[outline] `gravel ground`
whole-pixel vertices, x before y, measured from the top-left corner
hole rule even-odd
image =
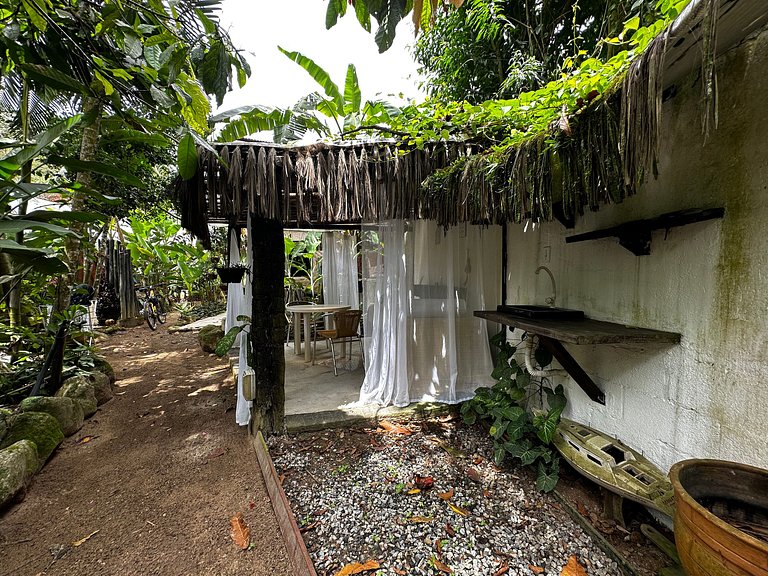
[[[284,475],[283,484],[319,575],[334,574],[349,563],[373,560],[380,564],[379,574],[433,575],[442,572],[463,575],[558,575],[571,558],[571,566],[577,561],[589,575],[604,576],[621,574],[617,568],[552,498],[536,491],[528,475],[498,468],[492,462],[492,445],[485,433],[452,421],[421,421],[405,425],[412,434],[396,433],[404,431],[346,430],[271,439],[270,449],[277,469]]]

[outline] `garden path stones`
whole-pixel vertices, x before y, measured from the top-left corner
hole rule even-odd
[[[116,378],[114,370],[110,363],[104,358],[100,356],[95,355],[93,356],[94,366],[94,370],[101,373],[105,374],[109,379],[109,384],[114,385]]]
[[[84,420],[84,416],[83,409],[79,402],[67,397],[53,397],[35,396],[24,399],[20,405],[22,412],[44,412],[51,415],[56,418],[62,431],[65,436],[69,436],[75,433],[83,426]]]
[[[218,326],[205,326],[200,331],[198,335],[198,340],[203,351],[209,353],[214,353],[218,342],[224,335],[223,330]]]
[[[22,412],[9,419],[9,430],[0,447],[3,449],[21,440],[30,440],[36,446],[38,462],[36,470],[41,468],[59,444],[63,441],[64,437],[58,422],[55,417],[43,412]]]
[[[100,406],[114,397],[110,379],[108,375],[98,371],[94,371],[82,376],[94,387],[94,392],[98,406]]]
[[[0,451],[0,510],[12,501],[16,495],[26,487],[36,471],[38,466],[38,454],[35,444],[28,440],[20,440]]]
[[[87,418],[95,414],[97,407],[97,400],[93,384],[85,376],[76,376],[66,379],[60,389],[56,392],[56,396],[68,397],[79,402],[83,408],[84,416]]]

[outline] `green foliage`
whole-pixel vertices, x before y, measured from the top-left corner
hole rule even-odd
[[[322,280],[322,275],[318,273],[321,255],[321,232],[308,232],[303,239],[295,240],[286,236],[284,240],[284,247],[286,264],[284,278],[284,283],[286,290],[286,295],[289,301],[306,300],[315,300],[317,295],[321,292]]]
[[[462,404],[461,413],[465,422],[470,425],[480,421],[489,426],[489,434],[494,438],[494,459],[499,466],[508,454],[525,466],[537,465],[538,476],[537,487],[543,491],[551,491],[557,482],[559,465],[557,456],[551,445],[557,424],[566,405],[566,400],[562,385],[553,389],[531,378],[527,371],[517,363],[514,357],[516,350],[506,339],[506,332],[502,331],[490,340],[497,352],[492,377],[498,381],[492,388],[480,388],[473,399]],[[532,398],[545,396],[547,409],[530,408]]]
[[[205,251],[198,242],[189,240],[178,222],[167,214],[161,213],[156,216],[148,219],[135,215],[128,219],[130,230],[125,231],[126,245],[130,252],[137,282],[142,285],[151,285],[163,282],[173,287],[183,287],[191,294],[197,292],[201,281],[207,275],[212,273],[216,263],[209,252]]]
[[[363,103],[356,70],[354,64],[349,64],[342,90],[322,67],[310,58],[298,52],[278,48],[281,52],[307,72],[318,85],[321,91],[313,92],[303,97],[289,109],[272,108],[261,106],[242,107],[217,115],[210,120],[214,123],[225,122],[218,139],[225,142],[233,141],[259,131],[274,130],[274,142],[285,143],[301,139],[309,132],[314,132],[322,137],[329,137],[334,134],[328,123],[334,123],[337,137],[357,129],[364,124],[386,125],[399,113],[399,108],[382,100],[374,100]]]
[[[354,4],[356,19],[366,31],[371,32],[371,16],[379,23],[375,35],[375,40],[380,52],[384,52],[391,46],[394,39],[397,25],[412,9],[414,4],[412,0],[355,0]],[[326,16],[326,28],[330,28],[336,24],[339,16],[345,16],[347,9],[347,4],[345,0],[329,0]]]
[[[238,335],[242,332],[247,329],[251,322],[251,318],[246,315],[240,315],[236,319],[244,324],[233,327],[218,341],[215,350],[215,354],[220,357],[225,356],[232,347]]]
[[[440,17],[419,38],[414,51],[415,58],[420,65],[420,72],[427,78],[425,85],[430,95],[442,100],[466,100],[475,104],[489,99],[510,98],[525,90],[535,89],[558,76],[567,57],[589,52],[597,56],[602,51],[607,52],[599,40],[605,36],[616,36],[622,29],[622,23],[634,15],[637,23],[649,24],[658,17],[654,9],[655,0],[623,0],[607,3],[603,0],[555,0],[534,6],[529,3],[510,0],[468,0],[459,9],[450,11]]]
[[[170,3],[154,0],[141,3],[112,0],[96,3],[71,2],[64,0],[29,1],[32,10],[18,10],[18,1],[0,0],[0,12],[13,23],[6,26],[0,38],[0,67],[3,73],[19,75],[30,83],[35,93],[44,95],[56,92],[79,98],[92,98],[98,101],[98,108],[126,122],[124,128],[149,136],[162,130],[175,141],[189,129],[201,135],[208,132],[207,119],[210,109],[206,94],[214,95],[219,105],[232,84],[233,69],[241,85],[251,72],[244,58],[232,45],[227,34],[218,25],[219,0],[184,0]]]
[[[52,321],[44,326],[41,308],[28,309],[24,312],[30,315],[26,325],[12,327],[5,322],[0,322],[0,344],[5,348],[16,348],[16,361],[0,373],[0,404],[13,403],[28,395],[43,365],[45,357],[54,342],[54,337],[62,320],[72,321],[76,316],[84,312],[84,308],[78,305],[74,305],[55,315]],[[62,379],[94,370],[95,363],[94,359],[95,351],[91,346],[83,343],[87,334],[80,331],[76,324],[71,324],[68,341],[65,348]]]

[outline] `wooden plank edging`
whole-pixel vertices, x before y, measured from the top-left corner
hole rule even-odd
[[[315,569],[299,529],[287,498],[281,484],[262,434],[259,430],[253,438],[252,442],[256,453],[257,459],[278,524],[295,576],[317,576]]]

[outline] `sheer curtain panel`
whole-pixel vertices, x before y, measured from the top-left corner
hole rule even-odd
[[[486,309],[486,299],[494,304],[498,302],[499,288],[500,228],[462,225],[446,230],[431,221],[389,221],[363,231],[364,260],[364,331],[366,348],[366,376],[361,390],[360,401],[389,405],[404,406],[412,402],[429,401],[457,403],[472,397],[476,388],[492,385],[492,366],[486,322],[473,316],[474,310]]]

